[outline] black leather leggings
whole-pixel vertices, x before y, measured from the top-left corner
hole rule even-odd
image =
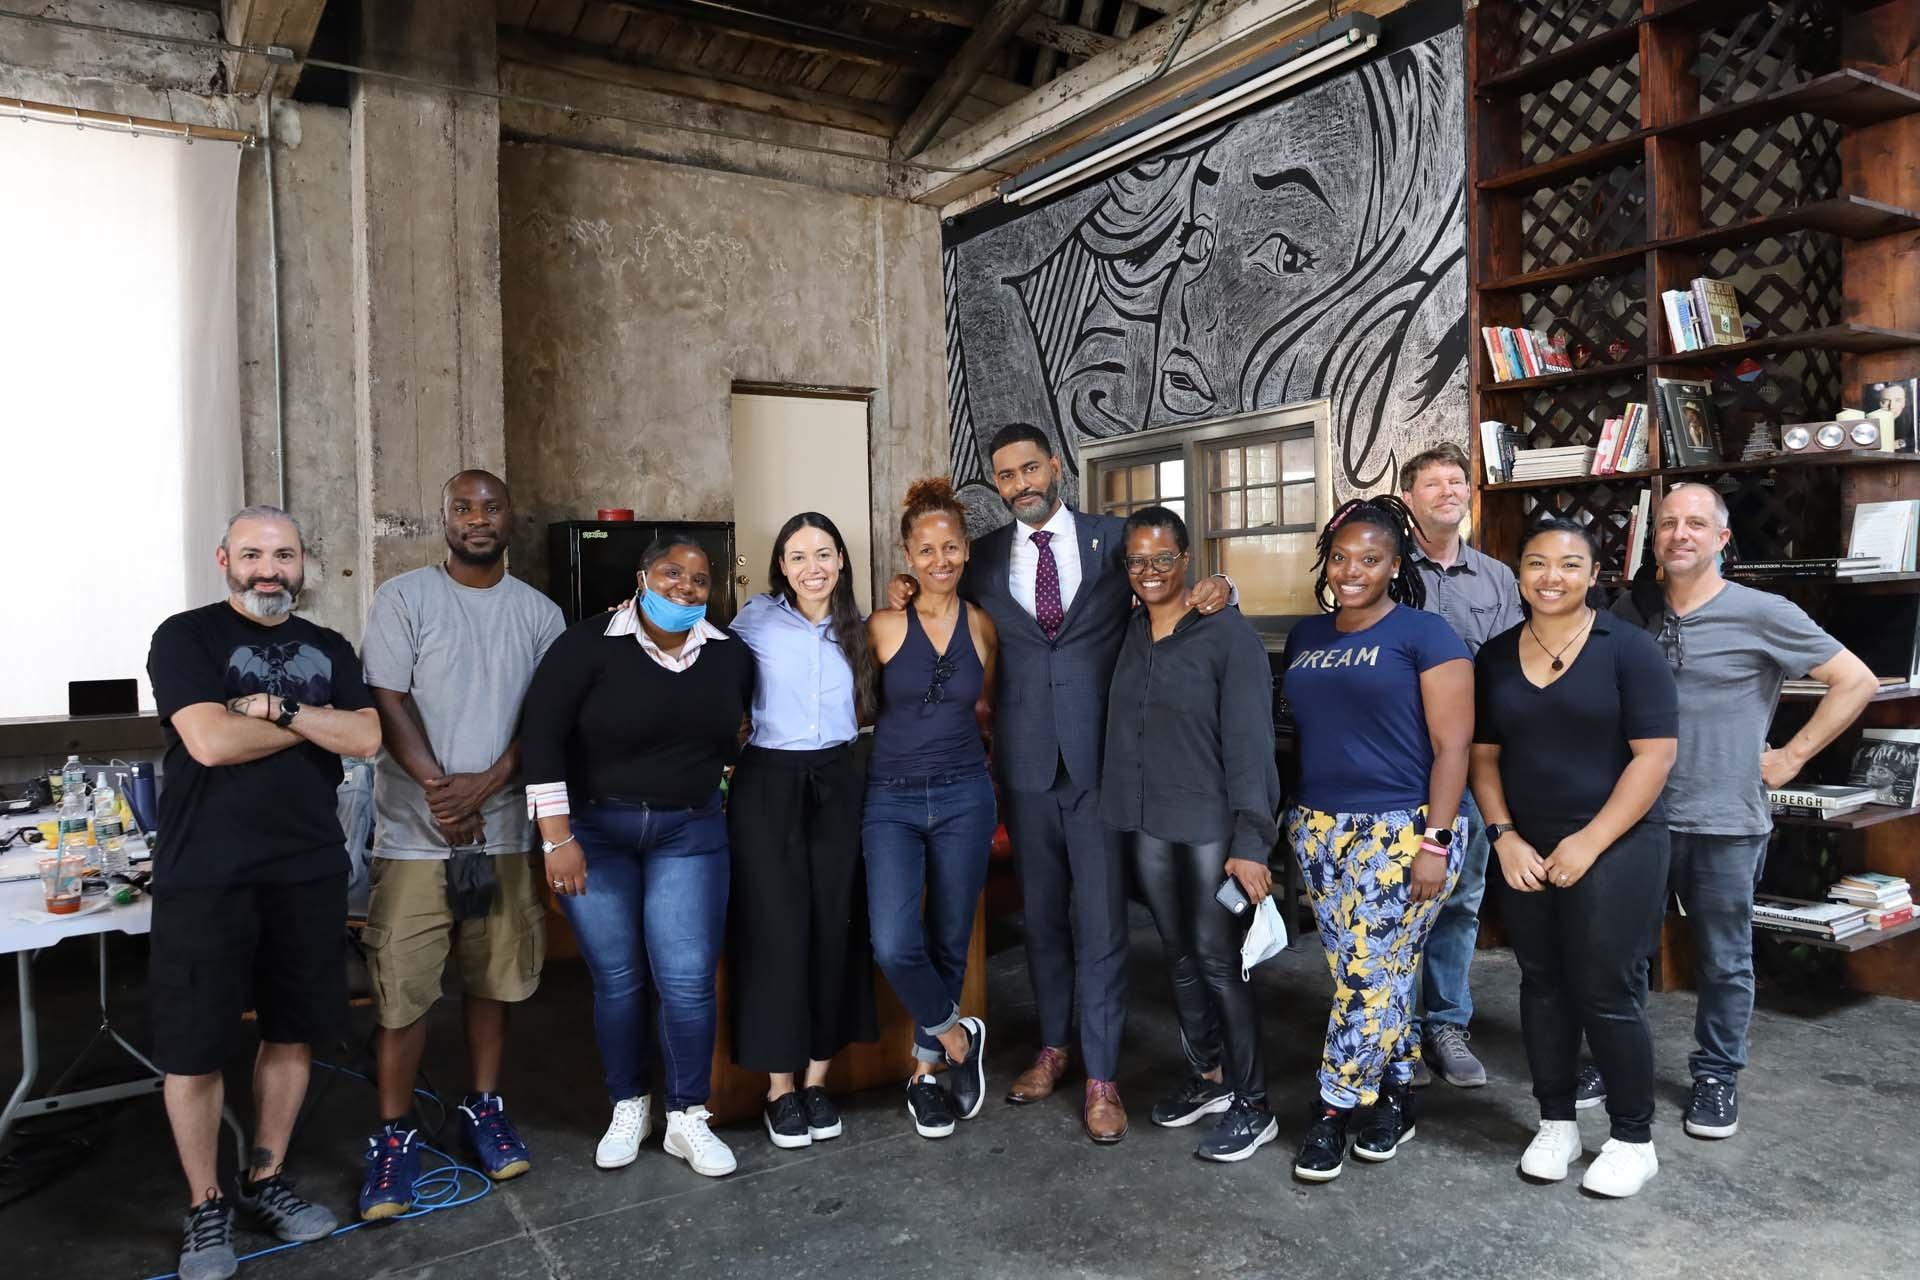
[[[1224,1083],[1249,1101],[1265,1102],[1266,1080],[1260,1054],[1257,1010],[1250,984],[1241,978],[1240,950],[1246,926],[1213,897],[1225,877],[1226,843],[1216,842],[1195,845],[1171,843],[1135,831],[1124,836],[1130,861],[1170,962],[1174,1002],[1187,1058],[1198,1072],[1222,1067]]]

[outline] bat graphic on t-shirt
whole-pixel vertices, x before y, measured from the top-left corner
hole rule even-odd
[[[332,702],[332,665],[330,657],[322,650],[300,641],[258,643],[238,646],[230,656],[226,677],[228,698],[265,692],[308,705],[325,706]]]

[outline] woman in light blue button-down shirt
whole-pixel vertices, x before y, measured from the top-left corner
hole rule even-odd
[[[731,1007],[735,1063],[771,1076],[764,1120],[773,1145],[789,1149],[840,1136],[843,1123],[824,1086],[829,1060],[850,1041],[876,1039],[870,957],[863,913],[852,909],[859,869],[863,787],[851,755],[859,724],[873,715],[874,664],[857,604],[844,539],[827,516],[806,511],[789,519],[773,541],[767,592],[749,599],[730,626],[754,654],[757,670],[751,736],[731,782],[728,805],[732,862]]]

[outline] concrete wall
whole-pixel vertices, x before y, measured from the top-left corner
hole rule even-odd
[[[523,510],[533,518],[516,541],[516,572],[543,583],[546,569],[539,529],[551,520],[590,517],[598,506],[628,506],[645,515],[684,519],[732,519],[730,392],[735,382],[869,388],[875,542],[893,552],[889,530],[908,481],[946,468],[945,352],[936,213],[901,201],[832,191],[781,180],[550,144],[520,142],[501,146],[502,299],[508,468]],[[895,565],[857,567],[881,576]]]

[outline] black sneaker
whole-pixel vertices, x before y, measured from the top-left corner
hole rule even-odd
[[[1313,1116],[1293,1166],[1294,1177],[1311,1182],[1326,1182],[1337,1178],[1342,1171],[1351,1111],[1333,1107],[1316,1099]]]
[[[1410,1083],[1389,1082],[1383,1085],[1377,1100],[1355,1139],[1352,1153],[1357,1157],[1376,1163],[1392,1159],[1399,1146],[1415,1136],[1414,1102]]]
[[[962,1017],[959,1024],[968,1034],[968,1050],[966,1060],[958,1064],[947,1056],[949,1087],[954,1115],[960,1120],[972,1120],[979,1113],[985,1097],[984,1065],[986,1038],[986,1029],[983,1021],[976,1017]]]
[[[802,1105],[805,1110],[809,1134],[816,1142],[840,1137],[843,1131],[843,1124],[837,1106],[823,1086],[809,1086],[801,1092]]]
[[[1225,1113],[1233,1106],[1234,1093],[1224,1083],[1211,1080],[1196,1072],[1191,1074],[1170,1093],[1155,1102],[1151,1112],[1152,1124],[1164,1127],[1183,1127],[1192,1124],[1204,1115]]]
[[[1684,1128],[1689,1135],[1701,1138],[1719,1139],[1733,1136],[1738,1130],[1738,1103],[1737,1088],[1734,1082],[1709,1076],[1695,1078],[1690,1103],[1685,1116]]]
[[[294,1189],[292,1182],[280,1175],[275,1175],[254,1185],[242,1180],[238,1203],[252,1213],[281,1241],[289,1243],[306,1243],[326,1238],[338,1228],[338,1221],[332,1212],[301,1197]]]
[[[1602,1105],[1606,1098],[1606,1087],[1603,1079],[1596,1066],[1589,1064],[1581,1067],[1579,1071],[1576,1084],[1575,1105],[1577,1109],[1587,1109]]]
[[[1202,1159],[1219,1162],[1236,1162],[1250,1158],[1258,1148],[1272,1141],[1277,1135],[1277,1123],[1265,1101],[1256,1102],[1233,1096],[1224,1115],[1209,1134],[1196,1145],[1195,1155]]]
[[[907,1108],[918,1134],[924,1138],[937,1139],[951,1136],[955,1127],[955,1120],[946,1091],[932,1074],[922,1074],[913,1078],[907,1087]]]
[[[766,1103],[763,1113],[765,1124],[770,1140],[778,1149],[794,1149],[810,1147],[812,1140],[806,1112],[798,1092],[790,1091],[776,1100]]]
[[[183,1220],[183,1244],[179,1255],[177,1273],[180,1280],[226,1280],[237,1273],[238,1262],[233,1246],[233,1208],[224,1198],[214,1194],[190,1210]]]

